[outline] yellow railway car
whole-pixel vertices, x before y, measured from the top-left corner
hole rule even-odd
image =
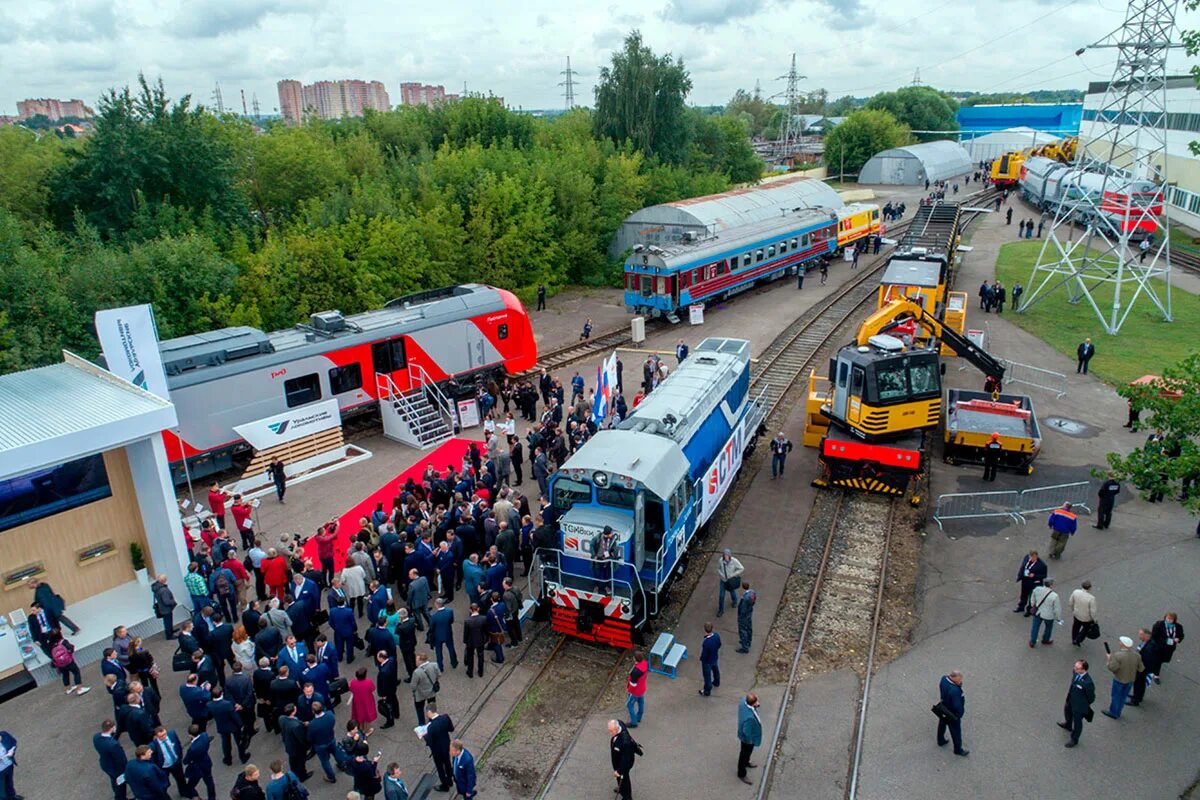
[[[1021,175],[1021,168],[1026,156],[1025,151],[1005,153],[992,162],[990,170],[990,177],[993,184],[1000,188],[1010,188],[1018,185]]]
[[[878,205],[867,203],[850,203],[838,210],[838,229],[837,248],[840,250],[857,241],[867,236],[880,234],[880,209]]]

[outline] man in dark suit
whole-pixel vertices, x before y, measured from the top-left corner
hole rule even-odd
[[[184,756],[184,773],[187,780],[187,788],[181,792],[183,796],[195,798],[199,796],[195,790],[202,781],[207,791],[207,800],[216,800],[216,790],[212,772],[213,765],[209,752],[211,737],[199,726],[193,725],[188,728],[191,739]]]
[[[276,677],[275,673],[270,667],[269,659],[263,658],[259,660],[259,665],[252,675],[255,697],[257,701],[257,715],[263,720],[268,732],[278,733],[277,718],[279,713],[274,707],[272,701],[271,686]]]
[[[427,641],[434,649],[439,671],[444,673],[443,646],[448,647],[451,668],[458,668],[458,659],[453,638],[453,629],[454,617],[453,610],[445,605],[445,601],[438,597],[435,601],[435,610],[430,617],[429,631]]]
[[[289,768],[301,781],[305,781],[312,776],[306,769],[307,754],[309,744],[305,724],[298,718],[295,704],[289,703],[284,708],[279,722],[285,751],[288,757]]]
[[[481,679],[484,671],[484,650],[488,643],[489,639],[487,631],[487,619],[482,615],[478,604],[472,603],[470,607],[470,616],[464,621],[463,640],[465,651],[464,655],[467,677],[474,678],[476,668]]]
[[[477,797],[476,784],[476,771],[474,759],[471,753],[466,750],[461,740],[455,739],[450,743],[450,751],[454,778],[456,789],[465,800],[473,800]]]
[[[326,782],[332,783],[336,782],[332,761],[336,740],[335,728],[336,724],[334,713],[326,710],[326,706],[322,702],[318,701],[312,704],[312,719],[308,722],[307,731],[308,740],[325,774],[324,778]]]
[[[48,659],[51,655],[51,634],[55,627],[51,620],[51,615],[36,602],[31,605],[32,612],[27,616],[30,633]],[[104,667],[102,662],[102,674],[110,674],[103,671]]]
[[[212,698],[210,690],[202,686],[198,675],[194,673],[188,675],[184,685],[180,687],[179,693],[185,709],[190,717],[191,723],[205,726],[209,716],[208,705]]]
[[[207,652],[213,660],[219,677],[219,681],[223,686],[226,678],[225,664],[233,665],[234,660],[232,649],[233,626],[219,614],[214,614],[213,619],[216,626],[209,632]]]
[[[302,692],[296,700],[297,712],[299,718],[306,723],[312,720],[315,714],[313,707],[318,704],[325,708],[329,705],[326,696],[317,693],[312,683],[305,683],[302,688]]]
[[[238,711],[238,705],[230,698],[226,697],[221,687],[214,687],[208,709],[222,743],[222,761],[227,766],[232,764],[232,748],[236,741],[240,763],[245,764],[251,755],[245,750],[241,716]]]
[[[217,668],[216,660],[202,648],[192,654],[193,665],[192,672],[199,680],[200,685],[216,686],[223,683],[223,679]]]
[[[127,788],[124,781],[118,784],[118,778],[124,775],[128,761],[126,754],[116,736],[116,724],[113,720],[105,719],[101,725],[100,732],[93,735],[93,745],[99,757],[99,764],[101,769],[109,778],[114,800],[127,800]]]
[[[1070,731],[1071,736],[1065,747],[1072,748],[1077,745],[1082,732],[1084,719],[1091,720],[1093,716],[1091,706],[1095,699],[1095,689],[1093,681],[1088,672],[1088,662],[1082,659],[1075,662],[1072,680],[1064,706],[1064,721],[1057,724],[1062,728]]]
[[[105,648],[100,666],[102,676],[112,674],[118,677],[119,680],[128,681],[128,675],[127,671],[118,661],[115,648],[109,648]]]
[[[129,684],[129,692],[137,695],[140,703],[150,717],[154,728],[161,724],[160,714],[161,704],[161,697],[152,686],[145,686],[138,680],[131,680]]]
[[[292,675],[298,677],[305,667],[308,650],[305,644],[298,642],[296,637],[289,635],[283,648],[279,651],[278,656],[277,666],[286,665]]]
[[[439,791],[447,791],[453,783],[453,771],[450,752],[451,739],[450,734],[455,730],[454,725],[449,715],[442,715],[433,709],[426,709],[427,729],[424,739],[426,744],[429,748],[439,777]]]
[[[632,795],[631,784],[631,771],[636,757],[637,745],[632,738],[625,725],[616,720],[610,720],[608,724],[608,731],[610,735],[610,749],[611,763],[617,786],[616,791],[622,800],[631,800]]]
[[[125,772],[125,783],[135,800],[170,800],[168,789],[170,784],[167,773],[152,760],[153,754],[150,745],[140,745],[136,748],[134,760],[128,762]]]
[[[129,692],[129,688],[127,682],[114,675],[109,676],[104,676],[106,690],[109,694],[113,704],[113,712],[115,717],[120,708],[126,705]]]
[[[334,647],[330,644],[326,635],[322,633],[317,635],[315,642],[315,646],[311,654],[316,656],[318,663],[324,665],[327,671],[328,679],[334,679],[339,677],[339,662],[338,655]]]
[[[118,709],[117,720],[119,730],[128,734],[134,745],[150,744],[154,736],[155,728],[152,717],[141,704],[140,699],[136,694],[131,692],[126,697],[126,704]]]
[[[233,702],[240,722],[239,751],[247,751],[249,743],[255,731],[255,720],[256,697],[252,677],[244,673],[241,662],[235,662],[232,668],[232,672],[227,681],[224,690],[225,697]]]
[[[1024,616],[1030,616],[1028,605],[1030,596],[1034,588],[1041,585],[1047,575],[1047,564],[1041,560],[1036,550],[1031,550],[1024,558],[1018,571],[1016,579],[1021,585],[1018,607],[1013,609],[1013,613],[1024,612]]]
[[[705,637],[702,641],[700,660],[703,677],[703,688],[699,690],[699,694],[706,697],[710,696],[712,688],[720,686],[719,651],[721,644],[719,633],[715,632],[711,621],[704,624]]]
[[[1137,674],[1133,685],[1132,698],[1126,704],[1132,706],[1138,706],[1142,703],[1148,683],[1152,676],[1157,675],[1162,666],[1157,645],[1154,641],[1150,630],[1142,627],[1139,631],[1137,649],[1141,658],[1142,668]]]
[[[417,633],[416,622],[408,613],[407,608],[399,608],[400,620],[395,629],[395,635],[399,655],[403,662],[407,675],[405,682],[411,682],[413,671],[416,665],[415,660],[417,641]],[[392,653],[394,658],[397,653]]]
[[[939,747],[946,745],[946,734],[948,729],[953,745],[954,755],[967,756],[970,752],[962,748],[962,738],[961,721],[965,711],[965,697],[962,688],[963,677],[961,672],[955,670],[942,677],[939,684],[940,702],[943,707],[954,719],[939,717],[937,732],[937,743]]]
[[[378,671],[376,682],[377,693],[381,700],[382,705],[386,711],[385,715],[386,721],[382,728],[389,728],[394,726],[396,717],[399,712],[399,705],[397,695],[399,679],[398,679],[397,662],[394,655],[390,655],[381,650],[377,655]]]
[[[1088,365],[1095,352],[1095,347],[1091,342],[1090,338],[1085,338],[1084,342],[1080,343],[1077,348],[1077,373],[1088,374]]]
[[[367,652],[373,656],[382,650],[388,653],[389,657],[394,660],[396,656],[396,639],[386,626],[386,619],[380,619],[378,625],[367,630],[365,636],[367,647]]]
[[[280,714],[284,714],[283,709],[290,705],[294,705],[300,694],[300,688],[298,682],[290,677],[290,670],[284,666],[279,669],[278,675],[272,681],[269,688],[272,706]]]
[[[352,663],[354,656],[354,642],[357,635],[357,621],[352,609],[347,606],[343,598],[331,596],[333,606],[329,613],[330,617],[329,622],[334,635],[334,648],[337,655],[347,664]]]
[[[183,768],[184,749],[176,732],[159,725],[155,730],[153,739],[151,743],[153,761],[175,781],[177,792],[184,797],[193,797],[187,790],[187,783]]]
[[[241,623],[246,630],[253,635],[259,631],[259,620],[262,616],[258,599],[253,599],[249,601],[246,609],[242,613],[240,619]]]

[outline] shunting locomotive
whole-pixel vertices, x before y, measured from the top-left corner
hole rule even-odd
[[[550,501],[559,520],[558,547],[538,550],[541,592],[550,605],[552,628],[567,635],[626,648],[641,640],[648,621],[658,615],[671,582],[685,570],[689,548],[720,506],[748,454],[752,453],[766,412],[765,389],[756,396],[750,395],[750,342],[741,339],[708,338],[621,423],[592,437],[550,479]]]

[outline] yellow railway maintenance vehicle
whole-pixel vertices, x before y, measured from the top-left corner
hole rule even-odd
[[[1018,185],[1023,173],[1023,164],[1028,158],[1039,156],[1065,163],[1069,163],[1074,160],[1077,144],[1077,137],[1071,137],[1066,139],[1003,154],[992,162],[989,172],[992,183],[999,188],[1012,188]]]
[[[952,464],[968,463],[983,464],[987,447],[996,433],[1000,448],[996,466],[1027,475],[1033,472],[1033,463],[1041,449],[1041,436],[1031,399],[1025,396],[952,389],[948,389],[943,438],[943,461]]]
[[[810,376],[804,444],[818,448],[822,472],[813,485],[843,487],[901,496],[908,490],[911,479],[925,468],[926,434],[941,423],[942,401],[940,346],[947,346],[1000,385],[1006,368],[996,359],[925,310],[919,298],[897,298],[873,314],[860,326],[855,343],[842,348],[831,362],[828,377]],[[930,331],[930,344],[923,347],[913,332],[920,330]]]

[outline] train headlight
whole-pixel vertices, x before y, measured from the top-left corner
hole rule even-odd
[[[558,588],[556,584],[551,583],[547,583],[546,586],[545,592],[548,597],[552,598],[556,596]]]
[[[631,604],[627,601],[623,601],[621,604],[621,610],[623,614],[628,615],[631,610]]]

